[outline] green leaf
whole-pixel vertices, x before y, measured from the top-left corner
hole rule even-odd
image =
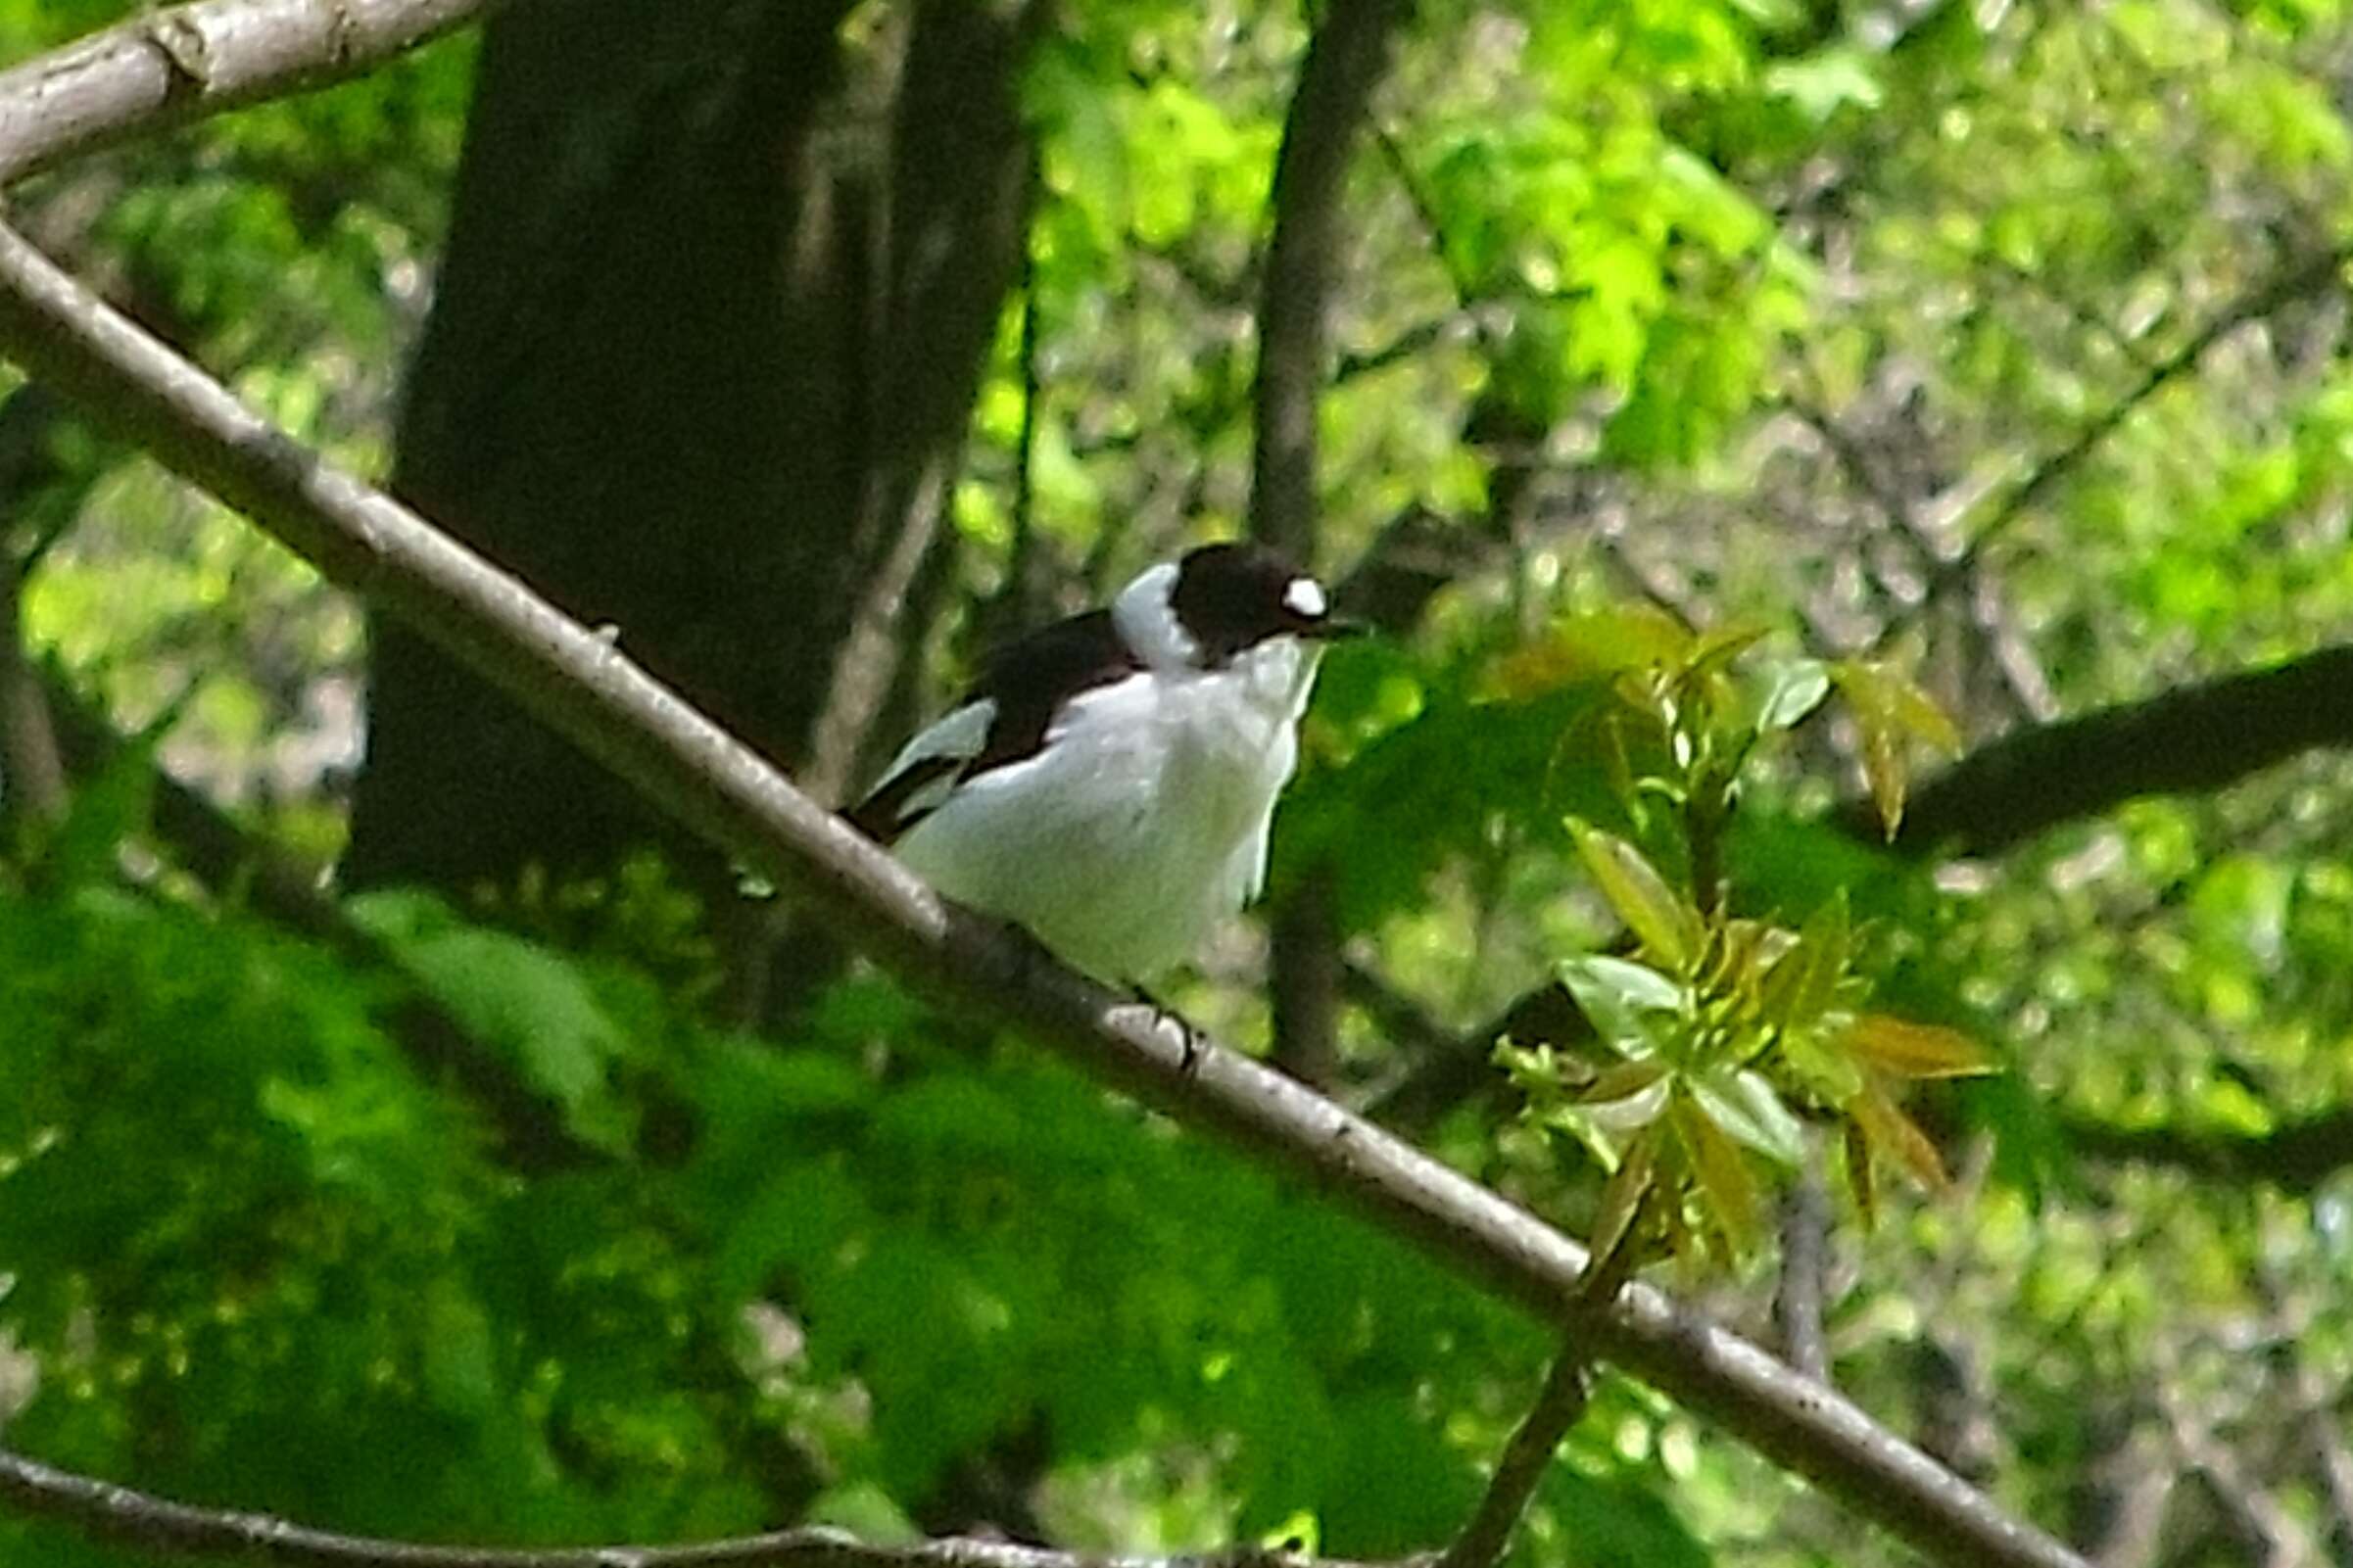
[[[1490,694],[1521,701],[1559,689],[1640,669],[1670,667],[1682,661],[1694,643],[1691,632],[1667,612],[1649,605],[1634,605],[1559,620],[1548,634],[1498,659],[1488,670],[1481,689]]]
[[[1810,918],[1797,939],[1764,974],[1759,994],[1759,1016],[1768,1026],[1785,1031],[1807,1029],[1831,1007],[1849,962],[1851,936],[1846,894],[1842,888]]]
[[[1924,1187],[1941,1193],[1949,1186],[1949,1177],[1933,1141],[1877,1083],[1869,1083],[1842,1108],[1874,1157],[1889,1159],[1907,1169]]]
[[[1771,666],[1758,701],[1755,728],[1762,733],[1787,731],[1797,726],[1822,703],[1831,689],[1829,670],[1819,659],[1793,659]]]
[[[154,740],[143,740],[123,747],[93,777],[74,785],[65,816],[48,831],[44,842],[36,832],[36,847],[58,883],[69,887],[113,882],[119,876],[119,852],[124,840],[143,832],[149,824],[157,778]]]
[[[1620,919],[1634,931],[1653,958],[1676,973],[1687,970],[1703,941],[1701,915],[1673,891],[1634,844],[1571,817],[1567,824],[1585,865]]]
[[[1624,1149],[1618,1166],[1606,1186],[1590,1239],[1591,1256],[1596,1265],[1627,1242],[1629,1233],[1655,1184],[1657,1134],[1646,1132],[1632,1138]]]
[[[424,1292],[423,1381],[428,1395],[439,1408],[454,1415],[478,1416],[491,1408],[499,1395],[491,1319],[479,1301],[454,1279],[437,1280]]]
[[[1960,736],[1940,706],[1907,676],[1883,661],[1842,660],[1830,667],[1830,675],[1846,698],[1860,733],[1866,780],[1888,837],[1892,840],[1900,825],[1909,780],[1908,741],[1922,741],[1950,756],[1959,753]]]
[[[1652,1029],[1643,1022],[1645,1014],[1679,1011],[1685,1003],[1685,991],[1673,979],[1638,963],[1600,955],[1580,955],[1561,962],[1560,977],[1604,1041],[1626,1056],[1647,1056],[1655,1045]]]
[[[1745,1146],[1795,1169],[1802,1162],[1804,1150],[1802,1127],[1762,1074],[1752,1069],[1712,1073],[1688,1080],[1689,1092],[1715,1126]]]
[[[1688,1095],[1677,1095],[1672,1106],[1672,1122],[1686,1153],[1705,1212],[1724,1238],[1734,1260],[1747,1257],[1759,1241],[1760,1227],[1757,1188],[1738,1146],[1702,1102]]]
[[[1653,1123],[1664,1107],[1671,1080],[1664,1066],[1655,1057],[1621,1064],[1600,1073],[1591,1087],[1569,1109],[1591,1125],[1604,1132],[1621,1136],[1637,1132]]]
[[[1872,1068],[1901,1078],[1945,1078],[1988,1074],[1998,1070],[1998,1066],[1980,1043],[1958,1030],[1876,1014],[1861,1015],[1838,1038],[1837,1047],[1849,1056]]]
[[[401,966],[473,1038],[509,1056],[530,1085],[560,1107],[567,1129],[590,1145],[615,1154],[627,1152],[634,1133],[634,1118],[607,1079],[608,1065],[629,1053],[629,1041],[610,1020],[581,969],[552,951],[506,933],[458,926],[423,930],[402,925],[422,918],[413,902],[354,900],[354,915],[385,940]]]
[[[1885,93],[1864,52],[1849,48],[1832,48],[1796,60],[1780,62],[1766,69],[1763,80],[1769,94],[1790,100],[1806,119],[1820,124],[1848,106],[1868,110],[1879,108]]]

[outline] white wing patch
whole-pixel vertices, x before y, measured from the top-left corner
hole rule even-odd
[[[881,793],[910,768],[938,758],[964,764],[979,756],[985,747],[998,708],[992,699],[982,698],[951,711],[911,738],[888,766],[871,793]],[[934,810],[945,800],[956,785],[956,770],[950,770],[908,796],[899,806],[896,820],[904,822]]]
[[[1298,616],[1312,620],[1321,619],[1326,612],[1327,603],[1323,589],[1314,580],[1305,576],[1292,579],[1283,592],[1283,604]]]

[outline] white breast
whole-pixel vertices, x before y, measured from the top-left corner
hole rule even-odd
[[[1085,693],[1071,704],[1038,755],[973,779],[899,842],[897,852],[910,867],[958,901],[1023,924],[1064,958],[1107,980],[1141,981],[1193,955],[1213,925],[1238,909],[1263,886],[1271,813],[1296,763],[1296,724],[1312,687],[1318,651],[1282,637],[1258,645],[1217,671],[1152,669]]]

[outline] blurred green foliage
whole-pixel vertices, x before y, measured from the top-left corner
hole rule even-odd
[[[2008,1076],[1921,1089],[1884,1150],[1949,1170],[1948,1196],[1880,1192],[1881,1224],[1833,1237],[1825,1336],[1840,1386],[2012,1505],[2096,1550],[2137,1485],[2185,1473],[2144,1562],[2246,1561],[2230,1503],[2251,1493],[2311,1554],[2347,1526],[2321,1460],[2353,1382],[2353,1187],[2103,1153],[2102,1133],[2244,1148],[2353,1107],[2353,772],[2314,756],[2204,799],[2141,800],[1985,862],[1901,861],[1823,816],[1842,797],[1897,801],[1910,696],[1843,659],[1899,649],[1963,741],[2318,647],[2353,625],[2353,346],[2334,269],[2353,223],[2352,27],[2330,1],[1874,6],[1773,0],[1428,0],[1402,44],[1351,180],[1322,438],[1321,563],[1334,579],[1407,557],[1447,582],[1395,635],[1329,659],[1274,845],[1276,897],[1323,887],[1355,971],[1334,1088],[1372,1104],[1562,968],[1590,982],[1626,928],[1672,974],[1690,852],[1625,786],[1674,771],[1603,738],[1613,697],[1564,627],[1766,624],[1754,718],[1795,719],[1836,666],[1843,696],[1749,766],[1720,848],[1732,918],[1836,946],[1885,1013],[1985,1041]],[[997,1517],[1080,1546],[1166,1550],[1296,1536],[1328,1552],[1388,1554],[1444,1540],[1537,1381],[1542,1340],[1417,1258],[1054,1067],[853,974],[782,1038],[724,1026],[712,952],[656,875],[457,909],[401,892],[354,905],[372,959],[273,930],[234,882],[203,886],[146,828],[146,751],[0,846],[0,1416],[12,1447],[189,1498],[423,1540],[678,1539],[813,1518],[881,1537]],[[949,690],[1014,605],[1039,619],[1246,515],[1256,268],[1273,156],[1307,26],[1296,7],[1109,0],[1067,9],[1027,64],[1021,101],[1041,145],[1029,268],[975,404],[936,686]],[[476,46],[456,37],[357,83],[81,162],[17,193],[15,217],[297,433],[372,474],[386,467],[399,364],[428,307]],[[254,832],[317,864],[334,855],[360,730],[359,612],[246,526],[62,418],[0,530],[0,549],[39,552],[24,601],[33,655]],[[1643,1391],[1611,1383],[1563,1449],[1516,1551],[1532,1564],[1894,1562],[1896,1549]],[[1611,1214],[1604,1170],[1552,1141],[1499,1069],[1430,1121],[1436,1151],[1583,1233]],[[549,1115],[561,1158],[521,1160],[457,1074],[416,1053],[404,1020],[429,1000]],[[1177,998],[1223,1032],[1266,1042],[1258,947],[1216,950]],[[1769,1336],[1769,1211],[1751,1201],[1709,1306]],[[128,15],[120,0],[0,0],[0,61]],[[127,1561],[60,1532],[0,1520],[0,1555],[49,1562]],[[1881,1057],[1949,1067],[1950,1036],[1881,1032]],[[1732,1213],[1745,1166],[1705,1159],[1691,1173]],[[1786,1154],[1792,1127],[1731,1116]]]

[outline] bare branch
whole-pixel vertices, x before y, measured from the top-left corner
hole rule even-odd
[[[2095,815],[2139,795],[2212,791],[2308,749],[2353,744],[2353,644],[2329,648],[2273,668],[2247,671],[2012,734],[1982,747],[1918,789],[1909,802],[1896,851],[1910,855],[1996,853],[2068,822]],[[1867,838],[1875,835],[1866,804],[1851,801],[1839,812],[1842,825]]]
[[[32,821],[54,821],[66,815],[69,797],[54,723],[24,641],[21,624],[22,582],[15,561],[0,552],[0,824],[19,814]]]
[[[15,815],[41,822],[62,818],[70,802],[55,724],[24,638],[22,613],[24,591],[38,553],[57,536],[54,531],[14,556],[0,544],[0,825]],[[21,515],[33,496],[56,477],[49,444],[61,414],[55,400],[39,387],[20,388],[0,410],[0,516]]]
[[[2204,1179],[2270,1184],[2289,1193],[2308,1194],[2353,1163],[2353,1110],[2338,1109],[2281,1122],[2266,1133],[2246,1133],[2183,1127],[2170,1121],[2124,1127],[2085,1116],[2061,1117],[2058,1124],[2070,1148],[2085,1159],[2175,1168]]]
[[[473,21],[496,0],[204,0],[143,12],[132,20],[0,73],[0,184],[103,146],[192,121],[236,107],[311,89],[364,72],[415,45]]]
[[[1494,1568],[1511,1543],[1511,1538],[1564,1437],[1581,1420],[1590,1403],[1594,1366],[1591,1355],[1573,1333],[1560,1350],[1534,1403],[1507,1444],[1485,1493],[1465,1529],[1439,1558],[1435,1568]],[[1649,1238],[1644,1212],[1649,1194],[1636,1203],[1636,1213],[1579,1284],[1580,1304],[1606,1309],[1641,1260]]]
[[[1014,1025],[1082,1069],[1339,1201],[1505,1300],[1585,1334],[1594,1353],[1662,1389],[1942,1561],[2010,1568],[2082,1568],[2073,1551],[2019,1521],[1845,1400],[1654,1290],[1630,1285],[1608,1312],[1577,1312],[1573,1296],[1588,1259],[1584,1248],[1506,1200],[1280,1074],[1049,962],[988,922],[956,909],[625,656],[617,631],[601,636],[565,617],[515,579],[242,407],[222,387],[96,299],[13,231],[0,227],[0,350],[85,405],[86,412],[247,515],[323,571],[451,652],[707,841],[774,878],[886,967],[941,1003]]]
[[[1782,1201],[1780,1270],[1773,1314],[1785,1359],[1805,1374],[1828,1383],[1831,1372],[1824,1324],[1829,1269],[1830,1203],[1819,1147],[1808,1148],[1806,1164]]]
[[[308,1568],[1275,1568],[1303,1560],[1257,1548],[1186,1557],[1095,1556],[994,1541],[953,1538],[901,1545],[868,1544],[832,1529],[802,1529],[674,1546],[599,1546],[545,1549],[428,1545],[312,1530],[265,1515],[200,1508],[51,1467],[0,1449],[0,1496],[20,1511],[74,1524],[90,1533],[151,1549]],[[1338,1559],[1324,1559],[1318,1568],[1352,1568]]]

